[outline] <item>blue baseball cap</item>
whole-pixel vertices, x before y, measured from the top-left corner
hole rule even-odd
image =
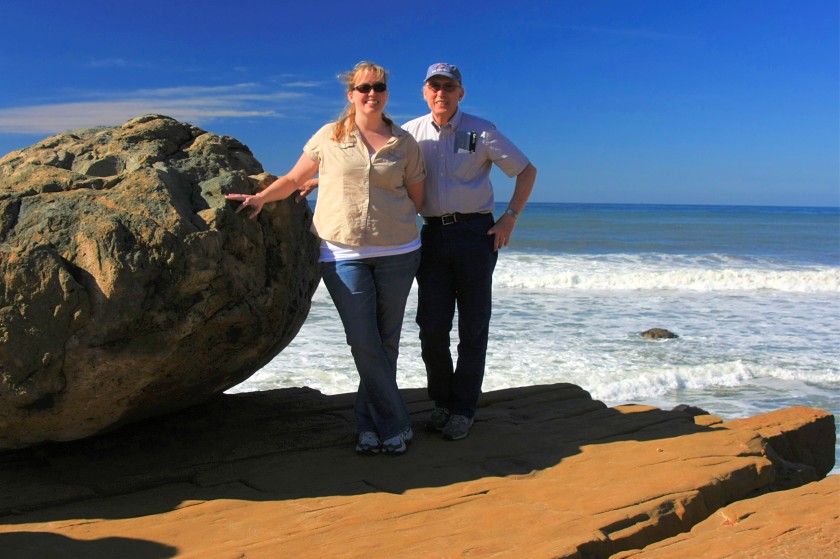
[[[450,78],[460,83],[462,80],[460,70],[454,65],[446,63],[435,63],[428,68],[425,80],[429,80],[432,76],[442,76]]]

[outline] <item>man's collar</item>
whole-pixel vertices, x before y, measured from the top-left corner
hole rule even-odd
[[[429,117],[434,127],[439,130],[443,127],[448,126],[452,128],[450,129],[456,130],[459,126],[463,118],[463,113],[459,108],[456,109],[456,112],[448,122],[447,124],[443,125],[438,124],[433,115],[430,113]]]

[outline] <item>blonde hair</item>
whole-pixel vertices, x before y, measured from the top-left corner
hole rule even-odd
[[[361,61],[355,65],[353,69],[348,71],[342,72],[338,77],[341,82],[345,84],[347,93],[353,91],[356,79],[361,73],[370,72],[375,76],[375,80],[387,83],[388,73],[383,67],[368,61]],[[333,129],[332,140],[340,142],[346,141],[352,133],[355,127],[355,105],[348,103],[344,110],[338,118]],[[392,125],[393,121],[383,113],[382,118],[386,124]]]

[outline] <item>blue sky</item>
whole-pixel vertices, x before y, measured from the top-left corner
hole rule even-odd
[[[282,174],[294,163],[309,135],[340,112],[345,100],[336,75],[361,60],[375,61],[390,70],[388,113],[400,123],[428,111],[420,91],[427,65],[443,60],[461,66],[466,93],[462,109],[491,120],[529,156],[540,171],[532,201],[557,202],[840,206],[840,18],[837,0],[593,0],[368,2],[146,1],[142,2],[7,0],[0,23],[0,155],[32,144],[54,133],[80,127],[118,124],[147,112],[166,114],[218,134],[233,136],[249,146],[269,173]],[[507,200],[513,182],[494,172],[497,198]]]

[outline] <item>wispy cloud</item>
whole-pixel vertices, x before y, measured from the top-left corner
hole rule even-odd
[[[106,59],[94,59],[87,62],[86,66],[90,68],[103,68],[124,67],[129,66],[129,62],[122,58],[110,58]]]
[[[290,82],[285,84],[286,87],[293,88],[309,88],[320,87],[326,84],[321,81],[297,81],[295,82]]]
[[[107,58],[103,58],[89,59],[85,65],[88,68],[99,69],[122,68],[149,68],[155,66],[147,62],[141,62],[129,60],[119,57],[109,57]]]
[[[79,128],[117,125],[137,116],[153,113],[166,115],[184,121],[199,125],[221,118],[280,118],[284,116],[283,109],[287,102],[298,102],[307,95],[299,91],[273,90],[256,83],[209,86],[189,86],[138,90],[130,92],[87,92],[75,94],[73,99],[67,99],[53,103],[0,108],[0,133],[49,134]]]

